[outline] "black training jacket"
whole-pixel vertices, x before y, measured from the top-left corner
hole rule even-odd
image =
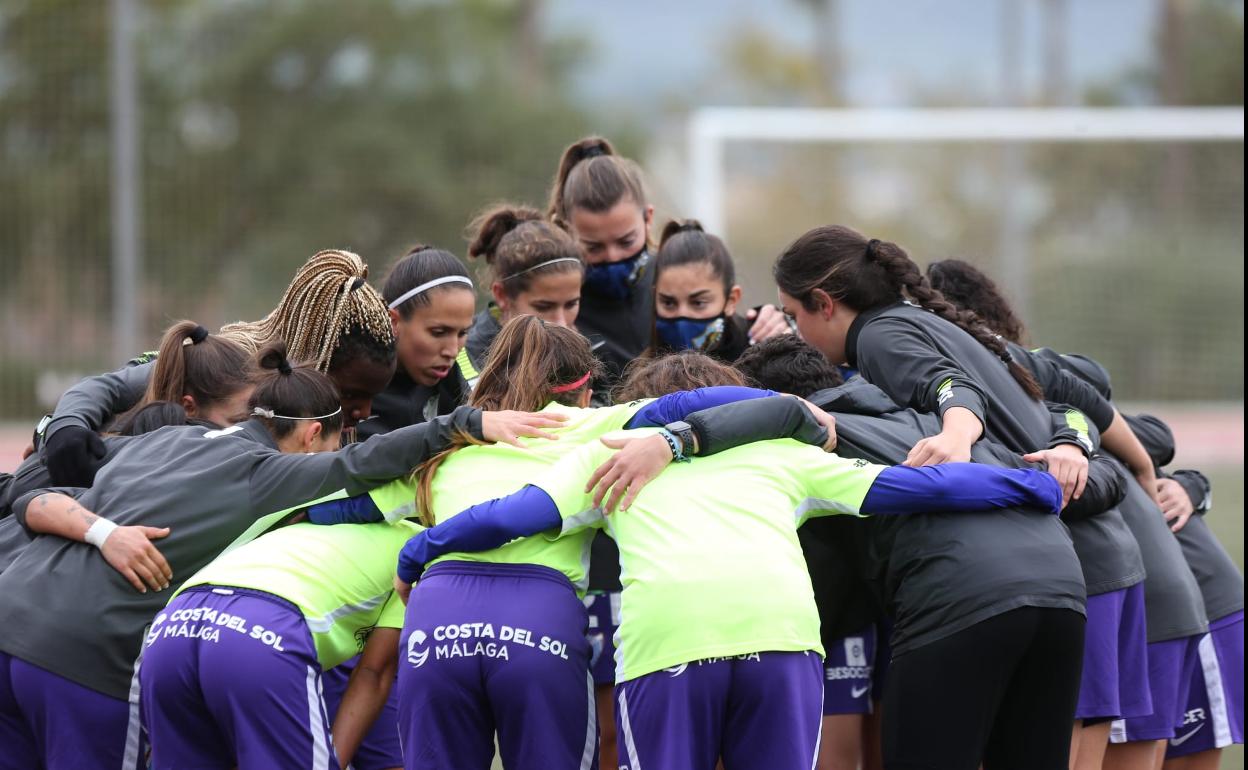
[[[362,440],[371,436],[384,434],[400,428],[429,421],[439,416],[449,414],[468,400],[469,388],[457,362],[446,376],[436,385],[431,387],[418,384],[411,378],[400,364],[386,389],[373,398],[370,418],[359,422],[356,429],[358,439]]]
[[[654,319],[654,271],[652,258],[643,269],[628,298],[623,301],[595,294],[587,287],[583,287],[580,307],[575,327],[589,339],[593,351],[606,368],[605,376],[595,384],[595,390],[605,394],[613,387],[625,367],[650,345]]]

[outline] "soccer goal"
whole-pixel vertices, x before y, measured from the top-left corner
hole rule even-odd
[[[902,244],[919,263],[957,256],[989,270],[1023,312],[1037,344],[1062,345],[1096,354],[1124,374],[1123,394],[1129,397],[1226,400],[1243,397],[1243,108],[1216,108],[763,109],[707,107],[691,114],[686,130],[686,210],[729,242],[751,301],[770,301],[769,265],[788,242],[811,226],[838,222]]]

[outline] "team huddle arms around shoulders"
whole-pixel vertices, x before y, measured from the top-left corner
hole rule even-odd
[[[478,278],[454,252],[420,244],[403,253],[375,289],[363,259],[343,249],[313,254],[268,317],[211,331],[190,319],[170,326],[156,350],[72,387],[40,423],[27,456],[0,489],[0,768],[489,769],[497,754],[506,769],[737,770],[1214,768],[1224,747],[1243,742],[1243,576],[1209,528],[1211,485],[1200,471],[1173,468],[1175,437],[1159,418],[1118,412],[1108,371],[1087,355],[1037,347],[989,277],[959,259],[918,266],[901,246],[834,224],[801,234],[774,260],[775,301],[746,308],[728,244],[692,219],[657,225],[640,167],[593,136],[571,145],[559,161],[547,207],[494,203],[469,223],[466,255],[479,261]]]

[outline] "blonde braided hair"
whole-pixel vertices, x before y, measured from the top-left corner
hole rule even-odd
[[[319,371],[326,372],[341,337],[353,329],[359,329],[386,347],[394,347],[394,337],[386,304],[376,290],[366,282],[368,267],[358,255],[345,250],[324,250],[312,256],[296,273],[278,306],[264,319],[254,322],[237,322],[221,327],[220,335],[240,345],[252,355],[269,343],[284,341],[288,347],[288,359],[298,362],[313,362]]]

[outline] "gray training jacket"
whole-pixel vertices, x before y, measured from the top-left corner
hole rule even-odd
[[[1197,512],[1176,535],[1188,564],[1199,585],[1209,621],[1214,622],[1244,609],[1244,582],[1242,573],[1205,521],[1205,514],[1210,508],[1210,486],[1208,480],[1197,471],[1178,470],[1172,476],[1185,487]]]
[[[985,427],[983,436],[1021,454],[1046,447],[1051,431],[1046,405],[1029,398],[1000,359],[959,327],[915,305],[900,302],[861,313],[852,323],[847,336],[846,352],[849,364],[899,404],[923,412],[943,415],[952,406],[963,406],[977,415]],[[1126,588],[1142,581],[1146,575],[1140,551],[1122,515],[1116,510],[1070,523],[1070,532],[1083,568],[1089,596]],[[1044,381],[1044,371],[1036,371],[1042,388],[1052,388],[1068,396],[1069,380]],[[1098,426],[1104,417],[1093,417]],[[1061,403],[1059,396],[1048,399]]]
[[[1173,536],[1179,545],[1182,557],[1198,586],[1208,620],[1213,622],[1244,608],[1242,574],[1203,520],[1203,514],[1210,508],[1210,484],[1200,472],[1179,470],[1172,475],[1184,488],[1199,515],[1191,517],[1185,527]],[[1159,477],[1164,475],[1161,469],[1173,460],[1176,448],[1173,432],[1165,422],[1151,414],[1127,415],[1126,420],[1151,457]],[[1183,571],[1174,567],[1179,583],[1187,584]]]
[[[254,420],[222,431],[190,426],[167,427],[135,439],[98,473],[94,486],[78,497],[84,507],[120,525],[169,526],[172,533],[158,544],[174,573],[173,590],[218,555],[261,516],[290,508],[344,488],[356,495],[401,476],[449,445],[457,431],[481,439],[481,411],[464,406],[450,415],[348,446],[339,451],[313,454],[280,453],[264,425]],[[171,591],[140,594],[89,545],[42,535],[24,549],[0,577],[0,650],[106,695],[126,700],[145,630],[154,615],[168,601]],[[39,492],[25,494],[15,505],[15,515],[24,523],[28,507]]]
[[[60,398],[42,437],[43,442],[59,429],[70,425],[77,425],[97,432],[105,429],[115,417],[137,404],[143,396],[155,366],[155,354],[149,353],[131,361],[124,367],[116,371],[86,378],[73,386]]]
[[[870,517],[862,521],[869,580],[882,587],[885,608],[895,622],[891,643],[894,656],[944,638],[997,615],[1021,607],[1055,608],[1085,613],[1085,594],[1082,573],[1067,530],[1058,516],[1013,507],[986,513],[960,513]],[[888,464],[901,463],[916,442],[941,430],[937,416],[899,407],[876,387],[856,377],[840,387],[813,394],[809,400],[835,416],[838,439],[837,455]],[[973,461],[1007,467],[1030,467],[1018,454],[990,441],[979,441],[972,447]]]

